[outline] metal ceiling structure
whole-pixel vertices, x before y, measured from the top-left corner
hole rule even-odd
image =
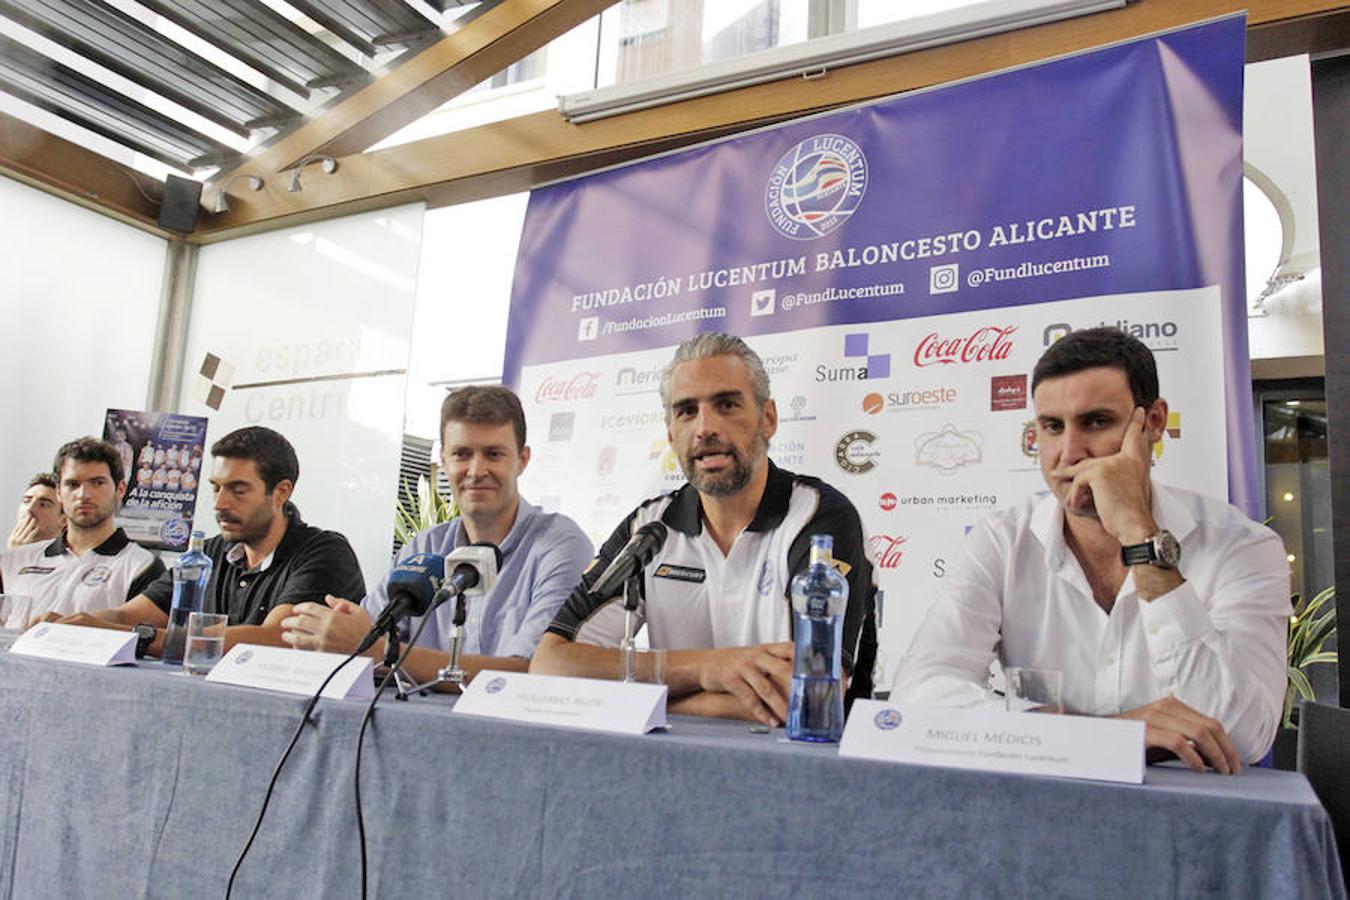
[[[288,4],[243,0],[0,0],[0,17],[17,26],[0,35],[0,90],[187,175],[236,165],[247,150],[277,138],[443,35],[446,12],[480,5],[463,0],[428,3],[410,0],[289,0]],[[186,110],[229,133],[218,136],[157,98]],[[178,29],[219,52],[219,63],[206,57],[211,54],[179,36]],[[77,59],[48,56],[46,41],[63,49]],[[126,90],[119,79],[125,79],[140,90]],[[43,40],[22,40],[30,32]],[[100,77],[104,69],[120,78]]]
[[[1089,23],[1059,22],[845,66],[820,79],[785,78],[576,126],[549,109],[478,124],[378,149],[371,147],[612,6],[620,0],[113,0],[0,0],[0,173],[154,234],[202,244],[409,202],[443,206],[509,193],[802,115],[957,81],[1238,12],[1246,14],[1249,62],[1300,53],[1341,54],[1350,46],[1350,0],[1139,0],[1092,17]],[[190,232],[170,232],[159,225],[164,170],[181,170],[204,182],[205,213]],[[325,166],[294,190],[294,169],[317,160]]]

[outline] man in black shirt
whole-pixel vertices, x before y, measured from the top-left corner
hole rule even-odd
[[[228,614],[226,648],[240,642],[283,645],[280,622],[291,614],[293,605],[308,601],[323,602],[325,595],[362,596],[366,592],[359,565],[347,539],[337,532],[324,531],[302,522],[297,508],[289,500],[298,476],[298,462],[294,449],[282,435],[266,427],[254,426],[233,431],[212,445],[213,471],[210,478],[220,535],[205,542],[204,550],[213,561],[204,612]],[[159,655],[172,599],[173,584],[170,570],[125,605],[96,613],[68,617],[62,622],[126,629],[141,626],[137,655]]]

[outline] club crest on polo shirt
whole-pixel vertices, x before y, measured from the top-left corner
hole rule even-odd
[[[654,576],[658,578],[664,578],[694,583],[703,583],[706,579],[706,571],[702,569],[668,564],[661,564],[655,569]]]
[[[108,582],[112,576],[112,572],[111,568],[105,565],[98,565],[90,569],[81,576],[81,583],[86,586],[95,587],[102,585]]]
[[[773,579],[769,561],[765,560],[762,564],[757,581],[757,589],[760,596],[766,596],[772,591],[773,585]]]

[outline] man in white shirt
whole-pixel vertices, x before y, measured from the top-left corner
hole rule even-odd
[[[1233,773],[1264,755],[1274,737],[1285,691],[1285,639],[1290,606],[1288,564],[1279,538],[1228,504],[1151,481],[1151,447],[1163,435],[1169,407],[1160,396],[1153,355],[1141,342],[1110,327],[1074,332],[1050,347],[1035,366],[1032,383],[1040,464],[1050,491],[993,514],[972,531],[901,665],[894,693],[901,702],[967,706],[996,701],[986,679],[996,651],[1002,664],[1062,670],[1066,712],[1143,720],[1150,759],[1175,755],[1193,769]]]
[[[50,540],[60,533],[65,524],[65,516],[61,506],[56,476],[48,472],[39,472],[30,480],[16,512],[16,523],[7,540],[7,548],[13,548],[37,542]]]
[[[53,463],[67,526],[55,538],[0,552],[0,591],[30,597],[33,604],[0,625],[19,628],[38,616],[89,613],[122,604],[153,582],[166,569],[158,557],[131,541],[116,524],[114,515],[126,488],[120,453],[111,444],[88,436],[62,445]]]

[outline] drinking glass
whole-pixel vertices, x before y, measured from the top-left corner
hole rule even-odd
[[[631,672],[627,668],[626,654],[621,650],[618,663],[617,680],[628,682],[656,684],[665,684],[665,668],[667,651],[663,649],[633,648],[631,657],[632,667]]]
[[[192,612],[188,619],[186,635],[186,645],[183,660],[184,670],[191,675],[206,675],[222,657],[224,652],[225,632],[229,618],[223,614]]]

